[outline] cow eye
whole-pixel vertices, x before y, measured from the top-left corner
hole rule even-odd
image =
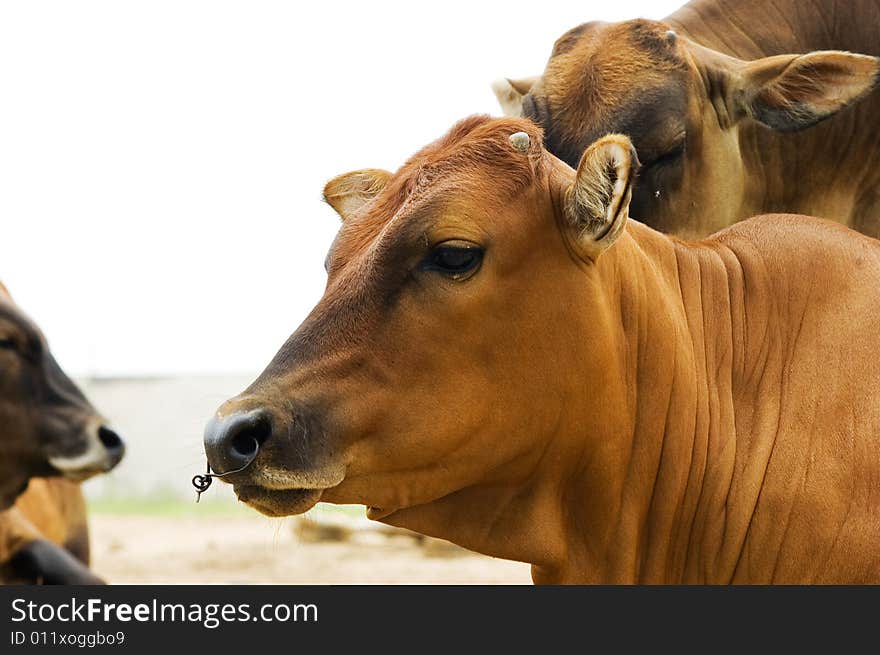
[[[476,271],[482,261],[483,255],[483,250],[475,245],[463,243],[459,244],[447,242],[434,248],[422,265],[423,270],[435,271],[453,278],[458,279]]]
[[[0,350],[15,350],[15,344],[12,340],[0,338]]]
[[[683,141],[670,150],[644,165],[645,169],[671,164],[679,160],[685,151],[685,143]]]

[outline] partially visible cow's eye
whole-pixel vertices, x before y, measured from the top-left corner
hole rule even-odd
[[[644,165],[645,170],[658,166],[668,165],[676,162],[680,160],[685,151],[685,144],[684,141]]]
[[[446,242],[435,247],[422,264],[422,269],[441,273],[455,279],[459,279],[476,271],[482,261],[483,255],[482,249],[472,244]]]
[[[16,348],[15,344],[12,340],[0,338],[0,350],[15,350]]]

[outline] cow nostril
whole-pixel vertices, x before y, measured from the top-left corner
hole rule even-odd
[[[236,435],[232,440],[231,446],[235,453],[243,457],[252,457],[256,452],[258,447],[258,443],[255,439],[250,431]]]
[[[273,426],[272,415],[265,409],[255,409],[246,412],[238,411],[225,416],[216,415],[206,426],[204,438],[205,450],[210,468],[217,474],[224,475],[235,470],[242,470],[257,458],[260,447],[272,436]]]
[[[271,426],[267,418],[260,417],[256,422],[235,434],[230,441],[231,448],[235,454],[242,458],[251,458],[255,456],[259,447],[268,439],[271,433]]]
[[[110,429],[104,426],[101,426],[98,431],[98,438],[107,450],[116,450],[122,448],[123,442],[117,433]]]

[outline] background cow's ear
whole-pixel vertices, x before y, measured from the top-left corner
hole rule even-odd
[[[362,169],[337,176],[329,181],[324,187],[323,196],[325,201],[332,206],[344,221],[383,190],[391,176],[390,172],[379,169]]]
[[[740,70],[734,99],[739,116],[748,116],[777,131],[786,132],[805,129],[832,115],[865,95],[880,82],[880,58],[839,51],[818,51],[800,55],[784,55],[769,57],[746,63]]]
[[[595,259],[623,233],[627,221],[633,181],[640,165],[634,148],[628,137],[622,135],[612,134],[599,139],[584,152],[577,170],[575,180],[565,193],[565,213],[576,231],[576,242],[590,259]]]
[[[501,106],[504,116],[518,117],[522,115],[522,99],[530,90],[538,78],[538,76],[516,80],[512,80],[507,78],[500,78],[492,83],[492,89]]]

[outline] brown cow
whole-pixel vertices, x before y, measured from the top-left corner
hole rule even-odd
[[[523,80],[501,80],[492,85],[507,114],[528,116],[543,126],[548,149],[574,167],[587,145],[607,133],[626,133],[634,143],[644,167],[633,190],[632,215],[659,230],[686,236],[704,236],[754,214],[784,211],[828,217],[872,236],[880,236],[880,93],[872,92],[880,78],[880,0],[822,0],[818,2],[749,0],[695,0],[662,21],[634,20],[617,23],[589,22],[566,33],[556,43],[542,77]]]
[[[685,242],[626,219],[636,159],[625,136],[606,137],[587,150],[576,173],[541,147],[541,130],[526,120],[473,117],[418,153],[395,174],[363,170],[331,180],[324,194],[345,220],[327,258],[328,281],[324,297],[250,388],[221,406],[204,433],[207,456],[215,471],[245,470],[229,476],[240,499],[269,516],[303,512],[319,501],[366,504],[369,517],[447,540],[489,555],[530,562],[536,582],[691,583],[880,582],[880,243],[834,223],[798,216],[764,217],[741,223],[705,241]]]
[[[14,506],[0,513],[0,583],[55,584],[103,584],[89,569],[89,540],[85,502],[79,483],[60,477],[32,479],[26,491],[18,497]]]
[[[111,470],[123,457],[124,445],[119,436],[104,425],[104,421],[55,361],[41,332],[15,304],[4,287],[0,284],[0,437],[2,444],[0,463],[0,565],[2,578],[54,582],[90,583],[98,580],[82,564],[87,562],[87,534],[81,528],[85,523],[84,503],[77,483],[99,473]],[[62,476],[58,481],[32,481],[33,477]]]

